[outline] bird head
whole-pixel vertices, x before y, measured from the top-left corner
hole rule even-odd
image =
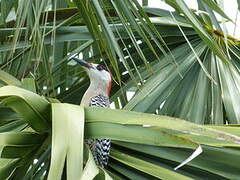
[[[111,88],[112,84],[112,79],[110,71],[103,65],[99,64],[89,63],[81,59],[74,57],[71,58],[74,60],[84,68],[88,75],[90,79],[91,84],[95,85],[96,87],[105,88],[106,88],[107,93],[109,96]]]

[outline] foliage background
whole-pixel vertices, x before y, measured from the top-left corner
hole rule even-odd
[[[83,143],[78,147],[77,143],[61,145],[60,141],[54,145],[54,138],[62,135],[66,119],[79,119],[85,112],[85,137],[109,137],[114,140],[112,154],[112,161],[108,172],[111,176],[125,178],[138,177],[143,179],[154,178],[200,178],[207,173],[208,177],[221,179],[238,177],[239,167],[239,140],[238,125],[229,127],[223,126],[211,126],[209,130],[201,126],[190,124],[184,129],[185,122],[171,120],[167,123],[166,117],[156,116],[156,123],[148,123],[144,120],[132,121],[140,115],[135,114],[127,116],[120,122],[116,121],[117,117],[123,117],[127,112],[113,116],[111,111],[109,121],[100,111],[97,117],[90,119],[97,110],[88,114],[91,110],[54,104],[58,102],[78,104],[89,83],[87,74],[68,57],[75,54],[89,62],[105,64],[113,73],[114,81],[111,96],[111,101],[117,109],[122,109],[180,118],[198,124],[239,124],[240,118],[239,58],[240,54],[239,48],[240,40],[226,34],[225,21],[236,23],[227,16],[221,8],[221,2],[210,0],[197,1],[199,10],[190,9],[183,0],[165,1],[176,10],[172,12],[155,8],[143,7],[135,0],[110,0],[73,1],[67,0],[44,0],[40,1],[32,0],[1,0],[0,46],[1,86],[12,85],[27,89],[41,96],[10,86],[1,88],[1,133],[0,141],[2,162],[1,169],[2,179],[7,177],[16,178],[42,178],[60,176],[62,171],[68,172],[71,180],[71,174],[84,177],[81,172],[76,174],[69,169],[64,169],[64,157],[72,157],[66,149],[81,148],[75,156],[79,158],[78,164],[73,167],[83,167]],[[172,169],[189,156],[200,144],[203,148],[205,155],[191,163],[180,171],[176,172]],[[85,152],[85,161],[91,164],[90,172],[96,172],[97,177],[108,178],[106,171],[95,167],[91,160],[91,155]],[[75,130],[66,130],[64,136],[72,137],[76,135],[76,142],[83,142],[83,131],[84,125]],[[50,156],[51,138],[53,142],[51,159],[62,157],[59,164],[50,163]],[[150,139],[135,139],[136,134],[146,134]],[[122,132],[126,129],[127,138],[122,134],[114,134],[118,131]],[[133,92],[134,96],[130,100],[127,96],[127,92]],[[100,129],[112,129],[117,131],[107,131],[105,135]],[[154,126],[148,130],[141,126],[146,125]],[[157,139],[166,139],[158,143],[155,133],[159,134]],[[221,15],[222,19],[218,21],[215,14]],[[34,165],[33,160],[39,158],[39,162]],[[151,119],[152,115],[146,115],[146,119]],[[180,126],[172,127],[174,122]],[[66,151],[60,151],[62,145]],[[54,119],[61,119],[54,124]],[[216,158],[220,156],[229,160]],[[69,164],[77,162],[69,160]],[[210,140],[204,139],[206,135]],[[150,142],[151,137],[155,140]]]

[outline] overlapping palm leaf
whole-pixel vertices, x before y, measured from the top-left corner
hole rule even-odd
[[[239,174],[239,161],[237,157],[239,156],[240,138],[238,131],[238,127],[212,126],[203,126],[194,124],[178,119],[162,116],[118,110],[114,110],[101,108],[85,108],[75,105],[60,103],[45,103],[46,99],[31,92],[14,86],[5,86],[0,89],[0,95],[3,101],[13,97],[11,106],[18,114],[2,123],[1,129],[19,121],[23,124],[14,127],[6,129],[0,132],[1,154],[1,160],[0,177],[3,179],[8,177],[15,178],[41,178],[58,179],[62,176],[62,172],[65,171],[67,179],[73,179],[84,178],[90,173],[92,177],[98,176],[104,179],[111,178],[131,178],[138,177],[142,179],[153,178],[170,179],[174,178],[179,179],[186,179],[199,178],[207,173],[209,177],[221,179],[228,178],[236,178]],[[85,134],[85,138],[103,138],[108,137],[113,140],[109,168],[105,170],[97,168],[90,154],[83,156],[83,134]],[[189,156],[199,145],[203,148],[204,153],[186,165],[181,169],[175,171],[174,168]],[[49,125],[44,131],[35,128],[40,123],[37,121],[31,121],[31,117],[41,117],[45,117],[39,121],[44,125],[47,121]],[[84,154],[90,153],[86,146]],[[26,105],[32,110],[26,111]],[[64,169],[64,163],[66,158],[66,169]],[[49,107],[51,110],[52,117],[50,117]],[[225,161],[228,157],[232,161]],[[31,101],[26,100],[31,96]],[[219,156],[223,158],[216,158]]]
[[[239,126],[205,126],[195,125],[188,122],[159,115],[166,115],[180,118],[199,124],[239,124],[239,58],[239,40],[223,32],[221,26],[214,13],[221,15],[226,20],[230,20],[213,0],[198,1],[200,10],[208,13],[203,13],[189,9],[183,0],[165,1],[177,11],[173,12],[155,8],[141,7],[137,1],[124,0],[100,1],[76,1],[65,0],[57,1],[1,0],[1,36],[0,59],[1,65],[0,80],[1,86],[12,85],[33,91],[31,92],[11,86],[0,88],[0,94],[2,101],[0,112],[0,149],[1,154],[0,171],[1,178],[16,178],[34,179],[52,177],[60,177],[63,171],[63,178],[74,179],[80,178],[113,179],[155,179],[200,179],[207,176],[211,179],[237,179],[239,175]],[[127,110],[158,114],[157,115],[143,114],[126,111],[86,108],[68,104],[61,104],[56,98],[65,103],[78,104],[88,85],[88,78],[82,70],[67,58],[77,52],[84,60],[106,64],[113,71],[114,81],[111,99],[115,107]],[[107,137],[113,139],[110,164],[108,169],[101,169],[95,165],[90,152],[85,147],[83,153],[83,132],[88,137]],[[173,169],[191,155],[199,145],[203,149],[203,153],[176,171]],[[135,94],[131,100],[126,96],[130,91]],[[35,92],[46,97],[36,95]]]

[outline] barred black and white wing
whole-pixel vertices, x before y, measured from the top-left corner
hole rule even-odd
[[[110,106],[109,99],[108,97],[101,95],[99,95],[91,98],[89,106],[93,106],[104,107],[108,107]]]
[[[89,146],[92,152],[95,162],[102,167],[106,167],[108,162],[110,149],[111,144],[111,140],[109,139],[87,139],[87,143]],[[109,99],[108,97],[101,95],[97,95],[99,96],[92,97],[89,106],[105,107],[109,107],[110,106]]]

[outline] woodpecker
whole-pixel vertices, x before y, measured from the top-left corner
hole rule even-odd
[[[78,63],[84,68],[88,75],[90,79],[90,84],[81,101],[81,105],[86,106],[110,107],[109,99],[109,96],[112,84],[112,79],[110,71],[104,66],[100,64],[97,64],[89,63],[81,59],[74,57],[71,58],[76,61]],[[111,143],[111,139],[87,139],[86,142],[89,146],[95,160],[96,164],[102,167],[106,167],[108,162]]]

